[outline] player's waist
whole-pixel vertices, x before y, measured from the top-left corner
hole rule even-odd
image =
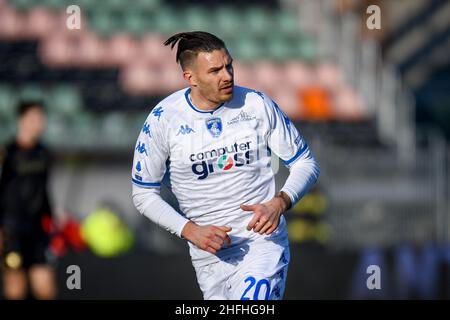
[[[243,231],[241,228],[234,228],[229,234],[232,241],[230,245],[226,245],[214,255],[210,253],[200,249],[191,243],[189,243],[190,249],[190,253],[193,265],[197,267],[203,266],[214,262],[220,260],[230,257],[240,256],[245,254],[249,251],[251,247],[265,245],[268,241],[277,243],[284,246],[288,246],[288,239],[285,219],[282,216],[278,228],[270,235],[261,235],[251,230],[251,231],[246,230],[246,224]]]

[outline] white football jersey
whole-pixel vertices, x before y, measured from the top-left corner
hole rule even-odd
[[[235,85],[233,99],[221,105],[212,111],[204,111],[195,107],[190,99],[190,89],[186,88],[176,92],[161,101],[150,113],[141,131],[136,144],[131,181],[138,187],[147,188],[159,187],[167,170],[170,177],[170,186],[178,201],[182,215],[199,225],[231,226],[232,230],[229,234],[233,244],[225,246],[214,255],[200,249],[190,243],[190,252],[194,266],[205,265],[214,260],[237,254],[252,242],[268,240],[287,243],[286,220],[282,217],[278,228],[270,235],[260,235],[246,228],[254,213],[243,211],[239,204],[257,204],[265,202],[273,198],[275,194],[274,173],[271,166],[271,152],[275,153],[288,167],[309,150],[307,144],[289,119],[271,99],[261,92]]]

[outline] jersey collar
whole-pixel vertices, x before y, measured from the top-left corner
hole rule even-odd
[[[202,110],[195,107],[191,101],[189,97],[190,91],[191,93],[191,88],[188,88],[185,92],[185,97],[186,101],[191,108],[195,111],[199,113],[206,114],[211,114],[211,115],[219,109],[225,104],[223,103],[221,103],[216,109],[208,111]]]

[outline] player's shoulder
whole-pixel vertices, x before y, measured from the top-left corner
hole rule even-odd
[[[246,103],[259,104],[264,105],[262,104],[267,104],[267,102],[271,101],[271,99],[268,95],[263,92],[256,89],[240,86],[235,86],[234,90],[234,94],[237,99],[246,101],[244,102]]]
[[[184,103],[185,95],[187,88],[184,88],[169,95],[157,103],[156,105],[148,107],[149,112],[145,123],[152,123],[158,125],[164,125],[168,124],[173,117],[182,110],[184,109],[180,107],[180,104]]]

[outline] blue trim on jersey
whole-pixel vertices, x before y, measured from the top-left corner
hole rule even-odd
[[[289,166],[290,164],[296,160],[305,152],[308,147],[309,146],[305,143],[303,147],[299,149],[295,155],[290,159],[286,161],[283,160],[283,162],[285,166]]]
[[[201,113],[205,113],[212,114],[224,105],[224,103],[221,103],[216,109],[209,111],[207,111],[201,110],[195,107],[192,103],[189,98],[189,93],[191,92],[191,88],[188,88],[185,93],[185,98],[189,106],[195,111]]]
[[[132,182],[140,186],[145,187],[160,187],[161,184],[159,183],[152,183],[142,182],[133,178],[132,177]]]

